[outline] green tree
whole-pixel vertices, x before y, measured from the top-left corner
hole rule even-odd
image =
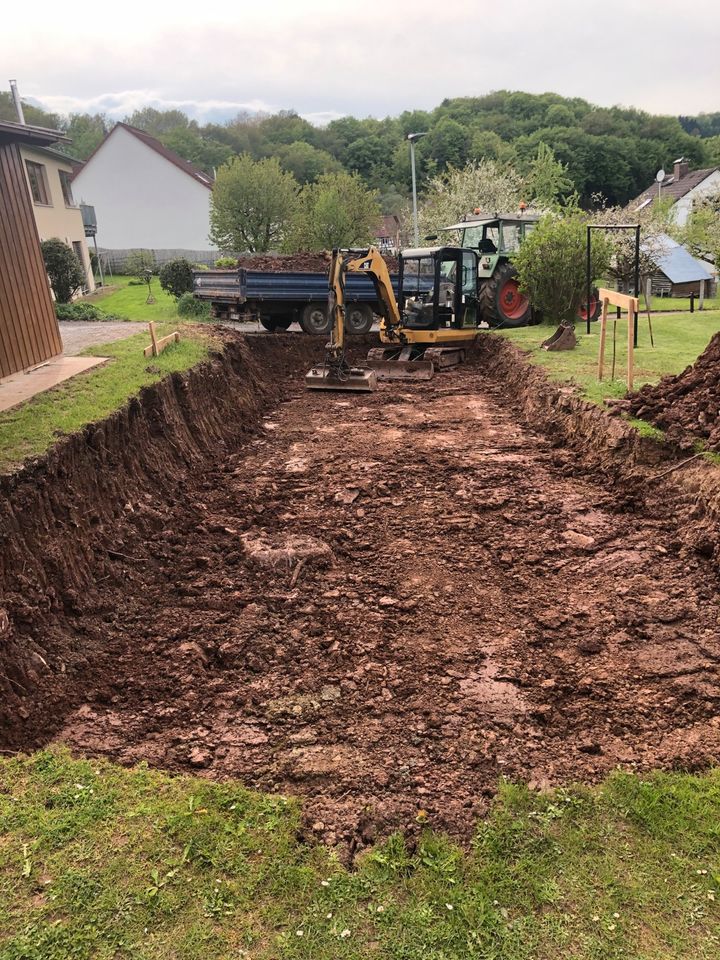
[[[282,146],[278,152],[278,158],[283,169],[292,174],[301,185],[314,182],[324,173],[342,171],[342,165],[326,151],[319,149],[304,141],[297,141],[291,144]]]
[[[288,251],[305,250],[314,251],[367,244],[371,241],[380,222],[381,213],[376,192],[366,188],[360,176],[343,173],[323,174],[315,184],[308,185],[303,188],[296,214],[292,222],[285,247]]]
[[[518,273],[521,291],[527,295],[535,308],[541,311],[549,322],[573,322],[583,301],[586,281],[586,220],[577,210],[562,218],[551,214],[545,216],[522,244],[514,260]],[[604,276],[610,259],[610,246],[602,235],[593,239],[592,252],[592,277]]]
[[[178,300],[182,295],[193,291],[193,265],[185,258],[178,258],[164,264],[160,270],[159,275],[160,286]]]
[[[87,159],[105,137],[109,129],[107,118],[102,114],[70,114],[63,123],[64,132],[72,141],[68,144],[59,144],[59,148],[72,157],[81,160]]]
[[[125,118],[125,122],[132,126],[144,131],[154,137],[159,138],[179,128],[190,128],[197,129],[197,123],[189,119],[182,111],[177,109],[161,110],[151,107],[146,107],[135,111],[129,116]]]
[[[535,157],[530,165],[530,169],[527,179],[533,201],[539,206],[545,208],[551,208],[563,201],[571,192],[573,188],[572,182],[567,175],[567,166],[557,161],[551,148],[546,143],[540,143]]]
[[[28,103],[21,98],[25,120],[27,124],[40,126],[55,130],[62,128],[62,120],[60,116]],[[0,121],[18,122],[18,119],[12,96],[9,92],[0,91]]]
[[[41,249],[45,266],[56,301],[61,304],[69,303],[74,295],[82,286],[86,280],[85,272],[82,264],[72,249],[58,237],[41,242]]]
[[[146,281],[149,274],[153,273],[157,266],[155,256],[151,250],[143,249],[137,249],[130,251],[125,261],[124,270],[126,274],[139,281]]]
[[[210,138],[203,137],[194,129],[181,127],[161,136],[161,142],[184,159],[200,168],[209,174],[213,174],[214,170],[227,161],[233,154],[232,147]]]
[[[211,201],[210,221],[211,227],[210,240],[222,250],[237,252],[243,251],[260,252],[272,249],[282,243],[297,206],[299,185],[291,173],[283,171],[277,157],[254,161],[247,153],[230,160],[218,169]]]

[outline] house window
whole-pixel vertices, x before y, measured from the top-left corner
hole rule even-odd
[[[65,205],[69,207],[76,207],[72,192],[71,185],[72,174],[64,170],[59,170],[59,176]]]
[[[45,166],[32,161],[26,160],[26,167],[33,201],[38,204],[51,205]]]

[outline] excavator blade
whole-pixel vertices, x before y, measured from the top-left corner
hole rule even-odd
[[[431,361],[419,360],[378,360],[368,359],[368,365],[377,376],[378,380],[392,380],[396,379],[409,380],[431,380],[434,374],[434,366]]]
[[[351,368],[339,373],[330,367],[321,365],[312,368],[305,376],[306,389],[319,390],[359,392],[371,392],[377,389],[377,377],[374,370],[362,368]]]

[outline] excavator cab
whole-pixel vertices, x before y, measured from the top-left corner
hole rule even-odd
[[[404,328],[408,330],[460,330],[477,326],[477,289],[478,259],[475,251],[454,247],[412,249],[404,251],[400,258],[399,299]]]

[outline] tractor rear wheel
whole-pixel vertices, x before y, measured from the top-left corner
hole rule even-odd
[[[597,320],[601,311],[601,303],[599,297],[599,292],[597,287],[593,287],[591,292],[590,305],[590,320],[593,321]],[[585,297],[578,309],[577,316],[579,321],[586,321],[588,313],[587,303]]]
[[[498,268],[492,278],[488,279],[480,290],[479,297],[482,318],[492,327],[504,327],[509,328],[526,326],[530,321],[532,311],[528,297],[520,292],[516,269],[511,263],[503,263]]]

